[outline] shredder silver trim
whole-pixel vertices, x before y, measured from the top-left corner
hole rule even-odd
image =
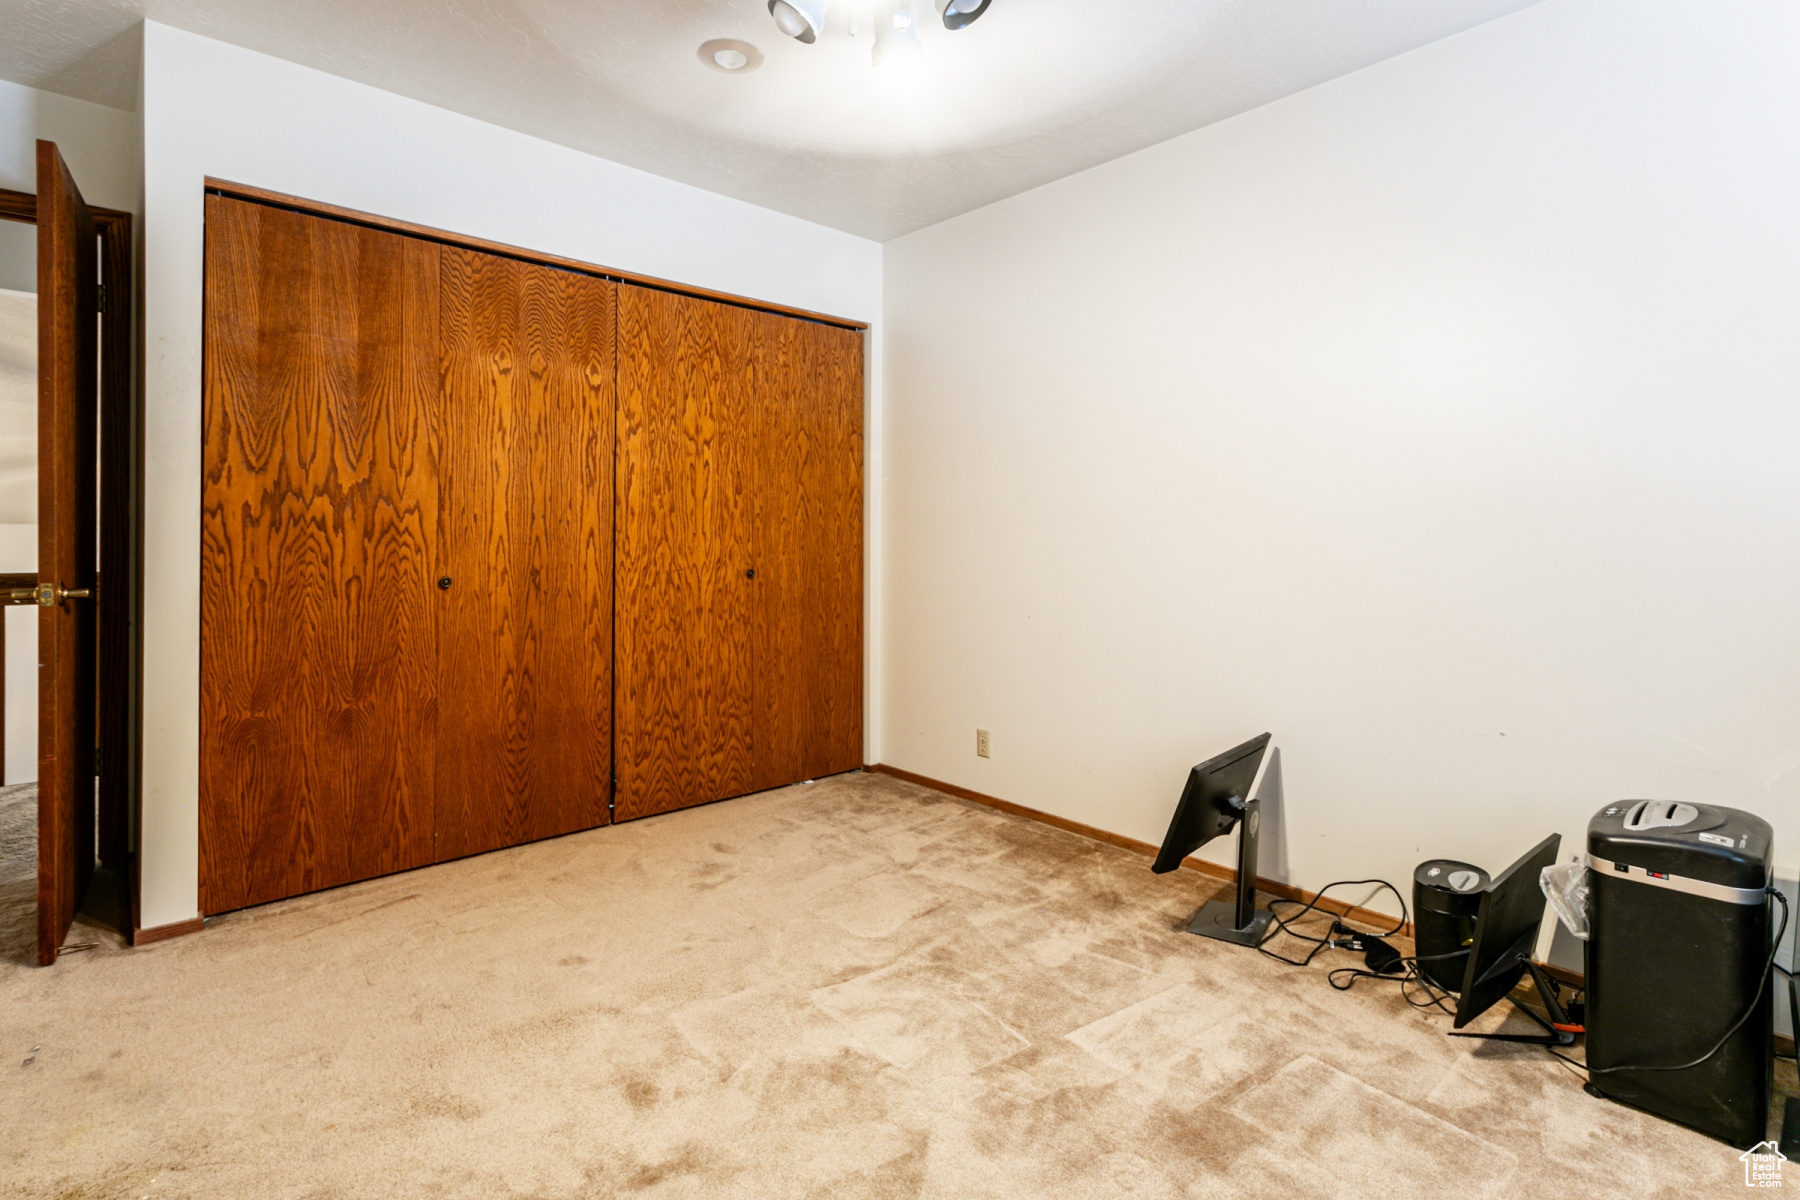
[[[1749,905],[1766,903],[1766,891],[1762,888],[1737,888],[1675,875],[1652,874],[1645,868],[1612,862],[1589,853],[1586,861],[1590,869],[1616,879],[1624,879],[1732,904]]]

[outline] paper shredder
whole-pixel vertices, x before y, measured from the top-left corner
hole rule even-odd
[[[1762,980],[1771,949],[1772,830],[1768,823],[1749,813],[1704,804],[1636,800],[1611,803],[1591,820],[1588,831],[1591,931],[1586,947],[1586,1052],[1592,1093],[1640,1108],[1744,1148],[1764,1138],[1770,1103],[1773,1050],[1773,994]],[[1750,1015],[1717,1053],[1680,1071],[1638,1068],[1682,1065],[1705,1054],[1747,1010]]]

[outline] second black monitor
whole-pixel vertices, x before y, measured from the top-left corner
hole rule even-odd
[[[1230,832],[1243,815],[1254,782],[1272,737],[1267,732],[1192,768],[1152,870],[1158,874],[1177,870],[1183,860],[1209,841]]]

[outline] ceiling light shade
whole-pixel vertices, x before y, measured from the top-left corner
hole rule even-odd
[[[971,24],[986,12],[992,0],[938,0],[944,26],[951,31],[959,30]]]
[[[711,69],[730,74],[743,74],[754,70],[762,64],[763,56],[759,49],[752,44],[736,39],[715,39],[702,43],[698,50],[698,59]]]
[[[783,33],[805,44],[814,43],[822,27],[828,0],[768,0],[768,10]]]

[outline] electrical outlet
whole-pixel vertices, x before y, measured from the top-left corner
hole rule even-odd
[[[990,757],[990,731],[982,729],[976,729],[976,752],[978,756],[986,758]]]

